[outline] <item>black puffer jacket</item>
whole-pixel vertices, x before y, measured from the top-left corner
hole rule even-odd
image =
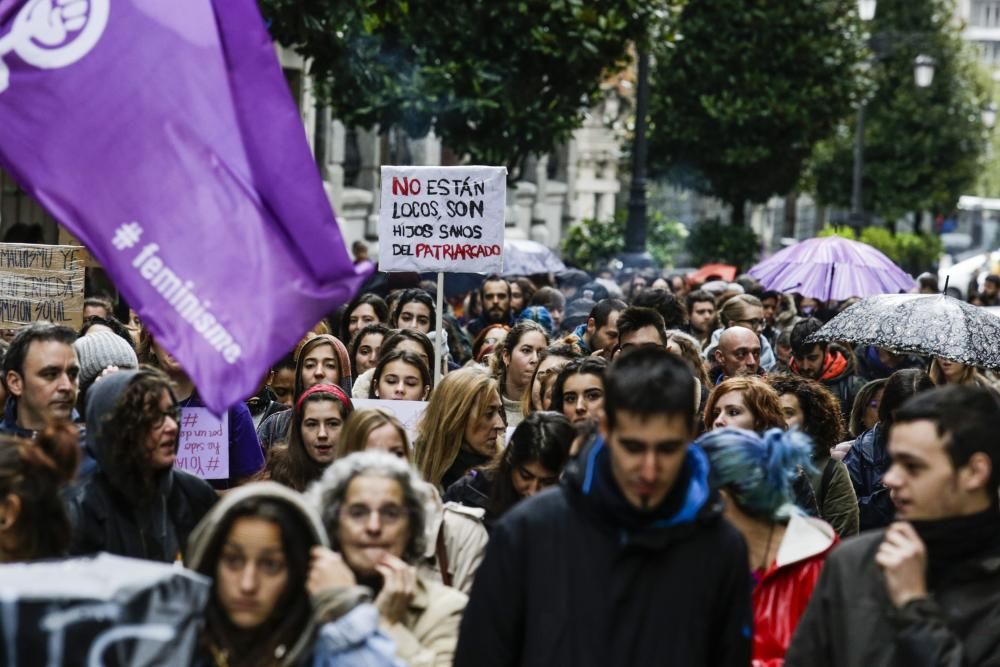
[[[137,371],[121,371],[104,378],[93,386],[88,397],[87,419],[89,426],[87,434],[87,447],[97,462],[97,471],[76,489],[67,506],[73,526],[73,535],[70,549],[73,555],[86,555],[104,551],[119,555],[168,562],[174,561],[183,550],[189,534],[217,500],[217,494],[207,482],[187,473],[172,468],[163,472],[158,479],[159,489],[156,497],[146,504],[127,494],[123,480],[130,473],[108,454],[106,439],[114,425],[104,421]]]
[[[560,487],[549,489],[515,506],[495,525],[485,558],[478,572],[464,616],[454,664],[458,667],[541,666],[605,667],[609,665],[683,665],[687,667],[745,667],[750,663],[751,609],[747,551],[741,535],[721,518],[718,497],[709,491],[707,458],[698,448],[690,448],[682,473],[662,506],[650,512],[640,512],[626,502],[612,476],[607,446],[599,439],[568,467]]]

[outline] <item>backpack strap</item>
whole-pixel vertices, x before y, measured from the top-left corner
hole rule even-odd
[[[436,556],[443,583],[447,586],[452,587],[452,577],[449,568],[449,564],[447,552],[445,544],[445,537],[444,533],[445,527],[443,521],[438,532],[436,542]]]

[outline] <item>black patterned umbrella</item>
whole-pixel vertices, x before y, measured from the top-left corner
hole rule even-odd
[[[844,341],[859,345],[873,345],[897,351],[940,357],[967,365],[989,368],[1000,368],[1000,318],[984,309],[944,295],[904,294],[885,294],[864,299],[835,317],[810,337],[810,341]]]

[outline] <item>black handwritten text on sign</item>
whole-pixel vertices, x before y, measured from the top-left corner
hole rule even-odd
[[[506,196],[506,170],[501,167],[401,167],[383,166],[382,171],[382,193],[379,223],[379,269],[385,271],[428,271],[489,273],[501,270]]]

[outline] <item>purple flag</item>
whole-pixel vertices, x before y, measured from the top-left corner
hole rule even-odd
[[[218,413],[252,393],[271,362],[292,348],[304,331],[355,293],[364,277],[351,263],[307,144],[304,129],[254,0],[0,0],[0,164],[91,250],[163,346],[175,356],[193,378],[206,404]]]

